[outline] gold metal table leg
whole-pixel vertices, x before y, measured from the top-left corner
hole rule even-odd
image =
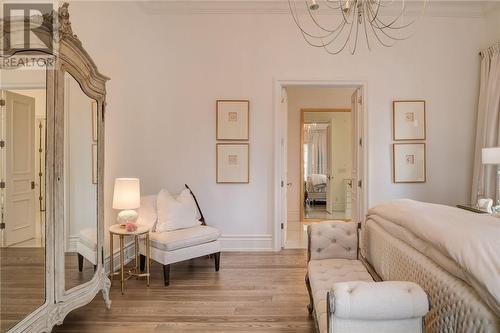
[[[114,272],[113,253],[113,235],[111,232],[109,236],[110,238],[110,245],[109,264],[109,268],[110,278],[111,286],[114,278]]]
[[[122,235],[120,235],[120,266],[121,284],[121,290],[122,296],[124,293],[124,236]]]
[[[146,236],[145,240],[146,244],[146,258],[147,276],[147,285],[149,288],[150,282],[150,240],[149,233],[147,233]]]
[[[140,274],[139,259],[139,236],[137,235],[134,236],[135,250],[135,272],[136,274]],[[139,277],[140,276],[136,275],[136,279],[139,279]]]

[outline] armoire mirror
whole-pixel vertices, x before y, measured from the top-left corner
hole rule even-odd
[[[10,17],[0,23],[0,88],[1,92],[0,107],[1,112],[0,141],[0,242],[0,332],[50,332],[54,325],[60,324],[69,312],[88,303],[101,291],[106,305],[110,307],[109,291],[110,283],[104,264],[104,209],[103,205],[105,84],[108,78],[99,73],[95,64],[73,31],[69,19],[68,4],[64,3],[55,11],[50,1],[48,5],[34,4],[34,9],[17,11],[26,16]],[[25,41],[31,30],[36,32],[36,39]]]
[[[6,332],[29,314],[44,304],[46,299],[45,276],[46,272],[45,255],[45,176],[45,141],[46,127],[47,69],[43,66],[32,68],[18,66],[11,68],[6,66],[0,69],[0,97],[2,104],[0,119],[1,146],[0,153],[0,175],[2,182],[0,189],[0,208],[3,216],[1,232],[0,247],[0,333]]]
[[[64,144],[64,172],[65,197],[64,218],[65,240],[66,244],[65,253],[65,291],[91,280],[97,267],[97,186],[98,182],[97,167],[97,142],[98,138],[97,117],[97,101],[87,96],[82,90],[75,78],[71,74],[64,72],[64,117],[65,121]]]

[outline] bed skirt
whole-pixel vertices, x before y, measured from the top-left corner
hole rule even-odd
[[[361,254],[383,280],[398,280],[411,281],[420,285],[431,298],[431,309],[425,318],[426,333],[477,333],[481,332],[490,333],[500,333],[500,320],[471,287],[461,280],[450,274],[431,260],[407,244],[389,234],[372,220],[368,219],[364,225]]]

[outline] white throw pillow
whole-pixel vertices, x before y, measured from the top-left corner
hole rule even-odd
[[[196,204],[189,190],[185,189],[175,198],[166,190],[161,190],[157,197],[157,215],[158,215],[156,228],[156,232],[172,231],[173,230],[188,228],[200,225],[199,214]]]

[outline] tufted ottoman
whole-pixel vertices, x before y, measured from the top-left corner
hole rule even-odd
[[[428,311],[429,303],[426,293],[417,285],[410,282],[395,281],[387,282],[373,282],[372,278],[361,261],[357,260],[357,226],[354,222],[334,221],[326,221],[309,225],[308,230],[309,245],[308,250],[308,271],[306,277],[306,283],[309,293],[311,302],[308,306],[309,312],[314,314],[319,332],[339,333],[346,332],[354,333],[359,332],[380,332],[388,333],[395,332],[423,332],[422,318]]]

